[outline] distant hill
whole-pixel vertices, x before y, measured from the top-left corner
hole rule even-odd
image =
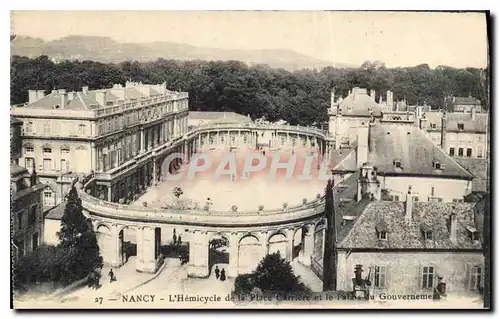
[[[11,36],[11,55],[18,55],[33,58],[42,55],[46,55],[57,60],[92,60],[107,63],[112,62],[116,63],[129,60],[136,60],[141,62],[152,61],[160,58],[182,60],[240,60],[250,65],[259,64],[265,64],[275,68],[283,68],[289,70],[295,70],[305,68],[321,68],[332,65],[330,62],[321,60],[287,49],[257,50],[239,50],[198,47],[185,44],[169,42],[134,43],[120,43],[108,37],[84,36],[68,36],[60,39],[47,42],[41,39],[24,36]],[[340,63],[335,67],[359,67]]]

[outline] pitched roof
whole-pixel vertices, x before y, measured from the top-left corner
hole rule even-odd
[[[472,174],[474,177],[472,181],[472,192],[486,192],[486,184],[488,176],[487,173],[488,159],[482,158],[453,157],[454,160]]]
[[[98,105],[98,102],[93,99],[88,95],[86,95],[80,92],[73,92],[74,96],[72,100],[67,99],[67,104],[64,108],[64,110],[91,110],[93,107]],[[58,91],[54,91],[35,102],[22,106],[25,108],[49,109],[53,109],[57,106],[60,107],[61,103],[61,93]]]
[[[486,133],[488,125],[488,113],[480,113],[476,114],[476,118],[474,121],[470,113],[454,112],[452,113],[446,113],[447,124],[446,126],[448,132],[465,132]],[[425,115],[428,121],[430,128],[430,124],[436,124],[436,128],[428,130],[432,131],[440,131],[442,126],[442,112],[426,112]],[[463,124],[465,129],[458,129],[458,124]]]
[[[45,214],[45,219],[61,220],[61,219],[64,214],[65,204],[67,203],[63,202],[58,205],[54,207],[47,211],[46,216]]]
[[[337,247],[345,249],[377,249],[381,250],[400,249],[481,249],[481,244],[477,241],[473,241],[470,232],[467,228],[474,227],[474,204],[468,203],[445,203],[419,202],[413,203],[412,218],[412,224],[405,221],[405,204],[401,202],[393,202],[381,201],[379,202],[370,202],[348,233],[340,241]],[[456,215],[457,227],[456,243],[450,240],[449,221],[451,213]],[[381,222],[385,224],[389,233],[387,240],[378,240],[376,228]],[[422,233],[422,225],[432,231],[432,240],[425,240]]]
[[[369,148],[368,161],[371,165],[376,166],[380,173],[410,174],[421,175],[449,176],[472,179],[472,175],[459,165],[441,149],[434,144],[421,130],[414,126],[402,125],[379,124],[370,126],[369,136]],[[438,160],[441,164],[445,166],[445,170],[436,170],[433,166],[433,160]],[[393,165],[396,158],[401,162],[403,169],[400,171]]]
[[[339,149],[332,150],[330,153],[330,168],[335,171],[348,171],[356,167],[356,158],[355,145],[353,148]]]
[[[11,162],[10,169],[10,173],[11,177],[18,176],[16,175],[22,174],[28,172],[28,170],[27,169],[16,164],[12,164]]]
[[[392,106],[390,107],[386,107],[382,106],[374,101],[371,96],[369,96],[366,89],[357,87],[352,90],[352,93],[341,101],[338,107],[339,112],[344,116],[370,116],[370,108],[373,112],[373,116],[381,116],[381,111],[386,110],[392,110]]]

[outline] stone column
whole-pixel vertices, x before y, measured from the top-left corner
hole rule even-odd
[[[238,242],[238,237],[239,239],[238,233],[231,233],[229,239],[229,260],[228,273],[228,277],[236,277],[238,274]]]
[[[140,132],[140,153],[146,152],[145,151],[145,140],[144,131],[141,127]]]
[[[109,185],[107,187],[107,201],[110,201],[111,203],[112,199],[112,187],[113,186]]]
[[[156,185],[157,177],[156,178],[157,174],[157,165],[156,160],[157,159],[153,158],[152,167],[152,174],[153,184]]]
[[[99,243],[101,254],[103,258],[103,262],[108,265],[114,267],[119,267],[123,264],[122,251],[123,242],[123,238],[120,234],[120,230],[118,225],[111,225],[108,233],[101,233]]]
[[[259,241],[261,248],[260,260],[257,263],[261,260],[267,256],[268,252],[268,240],[267,233],[266,231],[262,231],[260,234],[260,238]]]
[[[308,225],[304,227],[308,228],[307,229],[307,233],[303,237],[303,251],[302,258],[301,262],[306,265],[310,267],[311,259],[312,254],[313,256],[314,248],[314,225]]]
[[[189,256],[188,271],[188,275],[196,277],[204,277],[208,276],[209,272],[208,265],[209,260],[208,235],[205,231],[194,230],[190,237],[189,246]]]
[[[292,228],[287,230],[287,250],[286,255],[287,253],[287,261],[291,262],[293,259],[293,251],[294,237],[294,233],[295,229]]]
[[[155,228],[149,227],[139,227],[136,232],[137,250],[136,271],[142,272],[155,273],[158,267],[158,258],[157,254],[159,245],[157,235]]]

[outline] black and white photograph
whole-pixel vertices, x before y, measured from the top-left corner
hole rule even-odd
[[[491,124],[490,11],[108,11],[33,11],[10,10],[10,211],[11,309],[491,309]]]

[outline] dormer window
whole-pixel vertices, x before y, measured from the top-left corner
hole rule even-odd
[[[433,229],[427,224],[424,223],[420,225],[420,228],[423,235],[424,240],[433,240]]]
[[[464,123],[458,123],[457,126],[458,126],[458,130],[464,130]]]
[[[403,167],[400,159],[395,159],[393,162],[394,167],[397,169],[403,169]]]
[[[388,226],[386,222],[382,220],[377,223],[376,228],[377,236],[378,240],[387,240],[388,236]]]
[[[381,231],[379,232],[378,233],[378,239],[381,240],[387,240],[387,232],[385,231]]]
[[[434,159],[432,163],[433,164],[433,168],[437,170],[441,170],[444,169],[444,165],[441,164],[439,160],[435,159]]]
[[[480,238],[479,233],[475,227],[471,226],[466,226],[466,230],[467,229],[469,233],[469,238],[470,236],[471,240],[476,241],[480,240]]]

